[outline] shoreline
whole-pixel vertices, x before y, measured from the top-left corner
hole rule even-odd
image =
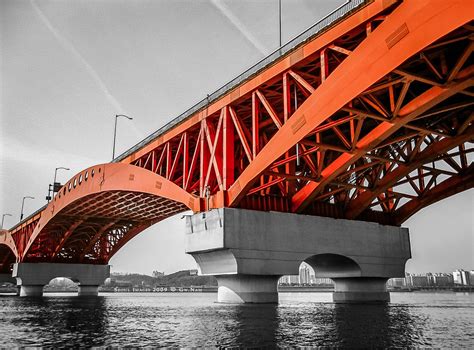
[[[188,293],[217,293],[219,287],[215,286],[208,286],[204,287],[162,287],[139,289],[123,289],[101,288],[98,293],[178,293],[183,294]],[[393,293],[470,293],[474,292],[474,287],[466,287],[454,288],[422,288],[400,289],[389,289],[388,292]],[[323,287],[305,286],[301,287],[291,286],[278,286],[278,293],[330,293],[334,292],[334,289],[328,286]],[[44,294],[65,293],[77,293],[77,289],[63,289],[53,290],[49,289],[44,291]],[[6,287],[0,288],[0,295],[17,295],[16,287]]]

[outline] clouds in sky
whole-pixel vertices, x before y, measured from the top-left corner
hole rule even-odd
[[[62,35],[52,24],[46,16],[41,10],[37,4],[35,0],[29,0],[33,8],[42,22],[54,36],[62,47],[77,59],[78,62],[82,64],[84,68],[97,85],[100,90],[102,91],[109,102],[118,113],[126,113],[125,109],[122,106],[116,98],[112,95],[107,87],[99,75],[96,71],[80,53],[71,42]]]
[[[269,54],[270,50],[250,31],[248,29],[232,11],[226,6],[222,0],[211,0],[211,2],[230,22],[260,53],[265,56]]]

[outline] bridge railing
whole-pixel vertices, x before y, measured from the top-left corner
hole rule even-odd
[[[41,213],[47,206],[48,205],[45,205],[43,206],[31,214],[25,217],[16,224],[9,229],[7,230],[11,232],[13,232],[14,231],[24,223],[27,222],[33,218],[37,215]]]
[[[357,10],[364,5],[373,2],[373,0],[347,0],[346,2],[288,42],[249,68],[241,74],[227,83],[169,122],[154,132],[131,148],[114,159],[113,162],[118,162],[132,154],[186,119],[195,113],[203,109],[208,105],[221,97],[268,66],[281,57],[292,51],[305,42],[320,34],[334,24],[349,14]]]

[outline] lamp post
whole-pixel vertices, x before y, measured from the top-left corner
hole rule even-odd
[[[3,229],[4,220],[5,216],[13,216],[10,214],[6,213],[2,215],[2,219],[0,229]]]
[[[54,198],[54,193],[59,191],[60,187],[60,183],[56,183],[57,173],[58,170],[70,170],[69,168],[63,167],[56,167],[55,170],[54,178],[52,186],[52,190],[53,196]],[[50,195],[51,189],[51,185],[50,183],[48,190],[48,195],[46,198],[48,202],[49,204],[49,202],[52,198]]]
[[[20,222],[23,218],[23,214],[24,204],[25,199],[34,199],[34,197],[30,196],[25,196],[24,198],[23,196],[22,202],[21,213],[20,218]]]
[[[282,25],[281,21],[282,7],[281,0],[279,0],[279,46],[281,49],[282,43],[282,29],[281,31]]]
[[[117,119],[120,117],[124,117],[130,120],[133,120],[133,118],[126,115],[120,114],[116,115],[115,116],[115,125],[114,130],[113,147],[113,153],[112,160],[114,160],[115,156],[115,151],[116,135],[117,123]]]

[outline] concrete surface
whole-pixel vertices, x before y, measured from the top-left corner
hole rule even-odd
[[[79,282],[79,295],[97,295],[99,285],[103,284],[105,280],[110,276],[110,265],[76,264],[53,263],[14,263],[13,275],[17,280],[17,284],[21,287],[20,296],[41,296],[43,292],[43,287],[53,279],[59,277],[68,278],[75,282]]]
[[[12,277],[12,274],[8,273],[1,273],[0,276],[0,284],[7,282],[14,284],[16,284],[16,279]]]
[[[390,294],[386,288],[386,283],[388,279],[384,278],[373,278],[362,277],[358,278],[333,278],[335,285],[335,290],[333,294],[333,301],[337,303],[368,302],[385,302],[390,301]]]
[[[218,292],[217,301],[220,303],[278,303],[278,298],[277,283],[280,276],[272,276],[246,275],[238,274],[236,275],[224,275],[216,276],[218,281]]]
[[[186,236],[185,240],[186,252],[195,257],[201,275],[216,275],[223,286],[242,296],[246,285],[239,282],[238,286],[230,279],[218,278],[225,275],[269,276],[296,275],[303,260],[313,267],[317,277],[333,278],[340,286],[335,301],[344,301],[345,296],[350,301],[354,301],[359,294],[372,292],[377,299],[382,298],[375,293],[386,293],[384,281],[382,290],[373,291],[374,285],[381,285],[377,281],[395,277],[403,277],[405,272],[405,263],[411,256],[408,229],[352,220],[341,220],[323,217],[273,212],[264,212],[231,208],[223,208],[186,217]],[[343,279],[359,277],[358,287],[353,283]],[[363,282],[363,278],[372,278]]]

